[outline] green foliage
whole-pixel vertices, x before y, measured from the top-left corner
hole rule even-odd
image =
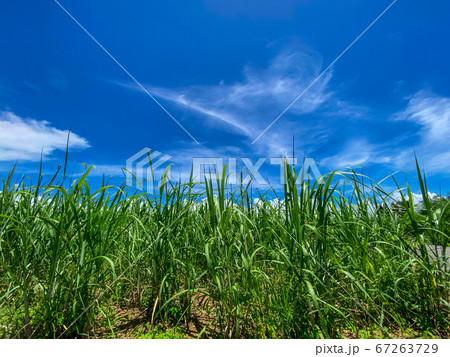
[[[160,327],[156,326],[152,331],[142,334],[137,337],[140,339],[182,339],[184,338],[182,334],[182,332],[180,328],[175,328],[165,331],[163,331]]]
[[[449,267],[438,253],[449,246],[449,203],[447,199],[431,200],[428,196],[425,178],[417,167],[424,202],[421,211],[413,205],[411,191],[408,186],[399,206],[390,205],[394,192],[385,192],[381,185],[353,172],[334,172],[315,182],[302,182],[293,168],[286,165],[283,199],[270,203],[268,196],[277,197],[274,190],[254,197],[249,184],[228,189],[225,169],[221,180],[205,180],[202,186],[193,182],[165,182],[156,196],[134,192],[124,186],[115,187],[104,181],[100,189],[93,192],[88,182],[89,168],[81,178],[69,184],[65,176],[57,183],[58,174],[44,184],[41,174],[36,185],[12,184],[13,170],[2,183],[0,204],[0,337],[92,337],[102,327],[110,330],[113,338],[117,332],[114,328],[117,318],[109,306],[128,305],[139,306],[147,312],[148,323],[153,326],[162,323],[174,326],[192,323],[200,314],[204,319],[200,335],[207,331],[219,338],[339,338],[350,328],[354,331],[371,331],[374,327],[384,337],[391,330],[412,327],[438,335],[449,328]],[[144,338],[178,338],[180,332],[163,332],[155,328]]]

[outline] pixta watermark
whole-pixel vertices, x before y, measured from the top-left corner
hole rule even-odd
[[[300,160],[290,157],[278,157],[253,159],[241,157],[242,158],[193,157],[191,162],[186,162],[185,167],[189,169],[185,172],[177,171],[175,175],[173,170],[174,156],[163,154],[158,151],[153,151],[148,148],[144,148],[126,160],[127,183],[129,186],[136,185],[141,189],[151,193],[156,188],[171,180],[177,180],[181,177],[190,178],[201,183],[205,180],[220,180],[225,179],[227,184],[233,185],[238,184],[247,184],[251,181],[253,185],[262,186],[278,183],[283,185],[286,175],[287,167],[294,166],[296,174],[296,183],[300,185],[303,181],[314,180],[321,182],[322,176],[316,163],[311,157]],[[263,176],[262,172],[267,172],[266,168],[270,170],[273,174]]]

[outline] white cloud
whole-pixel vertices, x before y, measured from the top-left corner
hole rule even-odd
[[[421,204],[423,201],[423,197],[422,193],[413,193],[412,191],[412,194],[413,200],[415,204]],[[396,191],[392,196],[392,199],[395,201],[401,201],[402,199],[400,192]],[[432,200],[437,198],[438,196],[436,193],[428,192],[428,198]],[[408,194],[407,192],[403,192],[403,195],[406,199],[407,200],[409,199]]]
[[[47,158],[56,150],[65,150],[66,146],[68,131],[54,128],[46,121],[40,121],[29,118],[22,118],[9,111],[0,111],[0,161],[11,161],[16,160],[39,161],[41,158],[41,152],[43,159]],[[76,148],[83,149],[89,147],[88,141],[84,138],[74,133],[70,133],[70,139],[69,148]]]
[[[394,120],[401,120],[415,123],[419,128],[418,133],[420,138],[418,142],[411,142],[411,147],[409,151],[399,150],[397,157],[397,165],[406,165],[413,160],[411,150],[413,146],[424,168],[430,172],[443,172],[450,173],[450,146],[448,145],[450,138],[450,98],[437,95],[427,90],[422,90],[410,97],[406,108],[393,116]]]
[[[317,76],[322,71],[322,56],[313,50],[297,47],[292,47],[283,51],[262,68],[249,64],[243,68],[242,80],[231,83],[221,82],[216,85],[196,85],[180,88],[147,87],[152,94],[177,106],[190,115],[189,120],[199,121],[209,136],[202,141],[204,145],[229,152],[225,156],[231,156],[229,150],[248,156],[274,157],[278,155],[289,155],[292,151],[292,137],[295,132],[296,152],[297,156],[303,152],[309,157],[313,157],[331,169],[358,164],[368,165],[373,164],[389,165],[394,169],[414,169],[414,149],[424,163],[423,167],[429,172],[450,172],[450,149],[447,144],[450,139],[450,98],[436,95],[428,91],[420,91],[408,98],[405,108],[379,123],[384,129],[372,132],[361,123],[366,115],[373,117],[373,112],[366,107],[349,102],[341,98],[329,88],[332,72],[327,73],[307,91],[305,95],[254,145],[249,145]],[[198,155],[178,146],[173,148],[184,158]],[[337,147],[344,143],[338,151],[327,155],[324,150],[332,147],[335,142]],[[231,145],[227,142],[230,132],[235,135]],[[398,124],[405,121],[404,132]],[[125,85],[136,90],[141,90],[128,84]],[[352,130],[345,131],[346,126]],[[222,133],[228,129],[228,134]],[[318,113],[322,114],[318,120]]]
[[[381,145],[372,144],[367,139],[360,138],[350,140],[344,148],[337,154],[331,157],[326,158],[321,161],[321,164],[331,169],[348,167],[346,166],[362,165],[370,163],[390,163],[392,159]]]
[[[450,138],[450,98],[446,97],[441,97],[427,90],[422,90],[410,97],[409,102],[405,110],[398,113],[395,117],[396,120],[405,120],[414,122],[421,126],[421,130],[420,133],[424,141],[432,141],[433,144],[440,143],[447,143]]]
[[[450,147],[448,143],[450,139],[450,98],[437,95],[427,90],[422,90],[407,98],[408,102],[405,108],[391,116],[391,123],[401,121],[414,124],[414,128],[405,128],[405,132],[390,132],[388,128],[389,121],[381,125],[386,125],[386,131],[391,134],[388,142],[375,142],[369,138],[349,138],[346,145],[336,154],[321,161],[321,163],[331,168],[341,168],[345,166],[359,164],[389,164],[393,169],[408,170],[415,170],[415,164],[414,153],[416,153],[421,167],[429,173],[450,173]]]
[[[240,82],[228,83],[221,83],[217,85],[196,85],[184,88],[172,89],[151,86],[147,86],[148,90],[155,96],[166,100],[188,112],[197,120],[202,120],[202,125],[242,135],[241,140],[243,145],[248,145],[315,79],[322,69],[322,57],[315,51],[303,48],[291,48],[282,52],[270,61],[266,68],[257,68],[250,64],[246,65],[243,70],[243,78]],[[328,72],[316,83],[302,97],[277,124],[259,140],[258,145],[253,146],[252,150],[260,150],[280,153],[292,145],[292,126],[296,125],[298,129],[308,133],[304,137],[318,137],[318,123],[310,122],[300,116],[314,112],[323,106],[332,95],[327,86],[333,74]],[[223,144],[216,142],[217,138],[211,139],[212,144]],[[288,143],[284,147],[283,142],[287,139]],[[141,90],[133,85],[132,89]],[[295,113],[295,124],[292,118]]]

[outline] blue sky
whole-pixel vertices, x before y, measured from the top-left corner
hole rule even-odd
[[[365,165],[365,173],[379,179],[397,170],[405,170],[414,186],[414,150],[427,174],[430,190],[447,192],[450,182],[450,48],[448,44],[450,9],[449,1],[398,0],[256,143],[252,143],[292,102],[392,1],[314,0],[219,0],[159,1],[63,0],[59,1],[98,41],[200,144],[195,142],[52,0],[3,2],[0,6],[0,160],[0,171],[7,172],[18,159],[20,172],[32,175],[37,171],[42,153],[46,172],[51,172],[63,160],[67,130],[72,127],[70,160],[74,173],[81,173],[81,164],[96,165],[93,177],[106,173],[119,176],[127,158],[145,147],[167,154],[179,172],[190,168],[193,157],[249,158],[255,163],[257,159],[291,155],[294,135],[296,154],[315,159],[322,173],[348,166]],[[260,172],[270,178],[278,169],[265,163]]]

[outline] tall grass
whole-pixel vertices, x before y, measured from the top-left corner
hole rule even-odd
[[[315,182],[301,181],[302,174],[286,164],[283,196],[276,202],[268,200],[276,191],[255,195],[250,183],[232,189],[226,184],[227,170],[216,180],[204,178],[203,183],[165,181],[156,195],[134,192],[124,185],[117,187],[104,180],[100,188],[93,192],[88,180],[90,168],[81,178],[68,184],[65,174],[58,182],[58,173],[45,184],[40,174],[37,184],[13,183],[14,168],[2,182],[0,202],[0,333],[2,337],[53,338],[96,337],[102,316],[109,322],[108,308],[112,306],[134,306],[146,312],[148,322],[185,326],[200,314],[209,318],[199,333],[222,338],[337,338],[348,332],[374,328],[387,337],[390,331],[410,328],[442,335],[449,329],[449,265],[438,257],[438,247],[449,247],[449,200],[441,200],[438,206],[429,198],[424,175],[417,169],[424,207],[418,212],[409,186],[401,196],[400,209],[391,204],[393,193],[385,192],[380,184],[353,172],[334,172]]]

